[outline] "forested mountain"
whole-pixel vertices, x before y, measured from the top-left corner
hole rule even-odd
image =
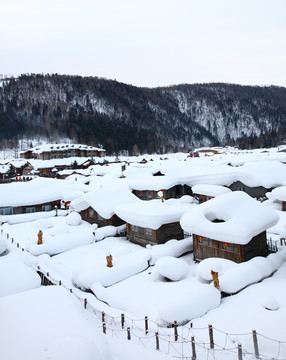
[[[45,75],[29,74],[14,78],[0,80],[0,139],[2,143],[8,140],[15,141],[23,137],[31,139],[41,136],[53,141],[67,136],[78,143],[84,143],[95,146],[103,146],[110,155],[127,149],[130,154],[148,152],[167,152],[183,150],[199,146],[235,144],[245,147],[273,146],[283,142],[286,134],[286,88],[244,86],[218,83],[206,84],[182,85],[153,88],[141,88],[110,80],[94,77],[87,77],[60,75]]]

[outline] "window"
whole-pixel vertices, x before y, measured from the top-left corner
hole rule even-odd
[[[27,207],[26,209],[26,213],[31,213],[36,212],[36,207],[32,206],[34,207]]]
[[[149,228],[146,228],[145,231],[146,235],[151,236],[153,236],[153,230]]]
[[[51,204],[44,204],[46,205],[42,205],[42,211],[51,211],[52,209]]]
[[[244,191],[244,190],[243,186],[240,186],[236,189],[239,191]]]
[[[237,250],[237,246],[236,244],[228,243],[224,243],[223,241],[222,245],[222,249],[226,251],[232,252],[236,252]]]
[[[90,208],[88,214],[89,217],[92,218],[93,218],[95,213],[94,209]]]
[[[0,208],[0,215],[13,215],[13,208],[11,207],[8,207],[4,208]]]

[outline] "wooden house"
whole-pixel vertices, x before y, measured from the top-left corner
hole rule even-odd
[[[174,177],[165,176],[160,173],[162,175],[155,175],[144,176],[140,181],[136,180],[136,182],[130,184],[132,191],[139,199],[144,200],[150,200],[159,198],[158,193],[163,191],[163,196],[165,200],[173,198],[179,198],[185,195],[192,195],[191,187],[187,185],[183,185],[179,184],[175,181]]]
[[[104,188],[86,193],[83,197],[76,199],[70,203],[70,207],[76,211],[80,212],[82,219],[92,224],[96,224],[100,227],[108,225],[119,226],[125,224],[125,221],[120,218],[115,212],[115,207],[123,203],[128,202],[128,203],[139,202],[139,199],[134,196],[125,184],[126,183],[121,184],[119,181],[123,179],[118,179],[119,185],[120,186],[116,187],[116,180],[114,183],[115,186],[112,188]]]
[[[98,227],[107,226],[105,225],[119,226],[124,224],[126,223],[115,214],[113,215],[109,218],[105,218],[99,214],[96,210],[89,206],[87,209],[80,211],[80,216],[81,214],[82,219],[90,223],[90,224],[94,224],[94,223],[98,225]]]
[[[216,185],[202,184],[197,184],[199,185],[194,185],[192,188],[193,196],[197,199],[199,203],[202,203],[222,194],[227,193],[232,191],[228,188],[223,186]]]
[[[266,230],[277,223],[278,219],[278,215],[272,210],[255,200],[245,193],[237,191],[221,195],[202,204],[184,214],[180,222],[183,229],[188,232],[193,234],[193,242],[194,240],[193,252],[194,260],[199,261],[211,257],[218,257],[228,259],[238,263],[246,261],[256,256],[267,256]]]
[[[105,150],[91,146],[84,145],[78,144],[47,144],[45,145],[41,145],[20,153],[20,158],[31,159],[38,159],[43,160],[58,159],[70,157],[105,157]]]
[[[175,200],[168,206],[167,201],[163,202],[159,200],[147,201],[140,201],[129,205],[128,203],[117,206],[115,209],[116,214],[121,218],[126,221],[127,227],[127,239],[134,243],[144,246],[148,244],[154,245],[157,244],[162,244],[169,240],[174,239],[180,240],[184,238],[184,232],[180,225],[179,221],[183,213],[192,206],[195,205],[181,203],[179,200]]]

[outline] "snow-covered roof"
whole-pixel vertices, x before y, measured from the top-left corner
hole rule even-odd
[[[199,185],[194,185],[192,188],[192,190],[194,194],[198,194],[210,196],[214,196],[213,197],[227,193],[232,191],[230,189],[223,186],[218,185],[204,184],[197,184]]]
[[[282,186],[278,187],[272,190],[271,194],[271,198],[272,197],[278,200],[282,201],[286,201],[286,186]]]
[[[9,206],[13,207],[22,206],[26,206],[44,203],[62,199],[66,201],[71,200],[84,194],[83,189],[83,185],[74,181],[75,182],[66,182],[68,181],[45,178],[36,178],[28,182],[15,182],[7,184],[2,184],[0,187],[0,207],[4,207]]]
[[[115,208],[115,213],[122,219],[128,223],[138,226],[146,228],[150,228],[155,230],[159,228],[164,224],[166,224],[179,221],[183,214],[194,205],[192,204],[173,199],[167,200],[163,202],[155,199],[155,200],[146,201],[140,200],[136,202],[131,203],[127,203],[120,205]]]
[[[185,213],[180,222],[182,227],[185,231],[217,240],[231,243],[246,244],[256,235],[264,231],[277,223],[279,216],[272,210],[255,200],[245,193],[240,191],[236,191],[219,196],[204,203],[199,205]],[[222,222],[214,222],[215,219],[222,220]]]
[[[137,179],[131,182],[130,183],[130,188],[133,190],[141,190],[139,191],[148,190],[153,190],[157,191],[165,189],[169,189],[174,186],[178,183],[176,178],[167,176],[145,176],[145,177]]]
[[[78,211],[84,210],[90,206],[101,216],[107,220],[115,214],[115,207],[121,204],[126,203],[130,204],[139,203],[140,201],[128,188],[125,183],[122,185],[115,186],[113,187],[101,188],[97,190],[91,191],[86,194],[81,198],[71,202],[71,207]]]

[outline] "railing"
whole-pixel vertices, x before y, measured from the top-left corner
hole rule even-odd
[[[219,360],[227,355],[229,359],[238,359],[238,360],[254,358],[264,360],[286,360],[286,341],[279,341],[265,336],[253,330],[252,332],[246,333],[235,334],[222,331],[210,325],[202,328],[194,328],[193,324],[178,326],[177,321],[165,327],[158,323],[150,319],[146,316],[140,319],[135,319],[122,313],[120,316],[113,316],[96,308],[87,297],[85,292],[66,284],[38,265],[36,269],[40,276],[42,285],[56,285],[61,286],[75,296],[85,309],[95,314],[98,320],[98,327],[102,329],[103,333],[121,340],[131,341],[140,345],[145,348],[154,349],[178,359],[202,360],[209,359]],[[28,251],[1,229],[1,235],[6,239],[20,251],[25,252],[32,256]],[[259,345],[265,348],[265,343],[271,354],[262,353],[259,349]],[[242,343],[249,344],[243,348]],[[252,342],[252,346],[248,345]]]

